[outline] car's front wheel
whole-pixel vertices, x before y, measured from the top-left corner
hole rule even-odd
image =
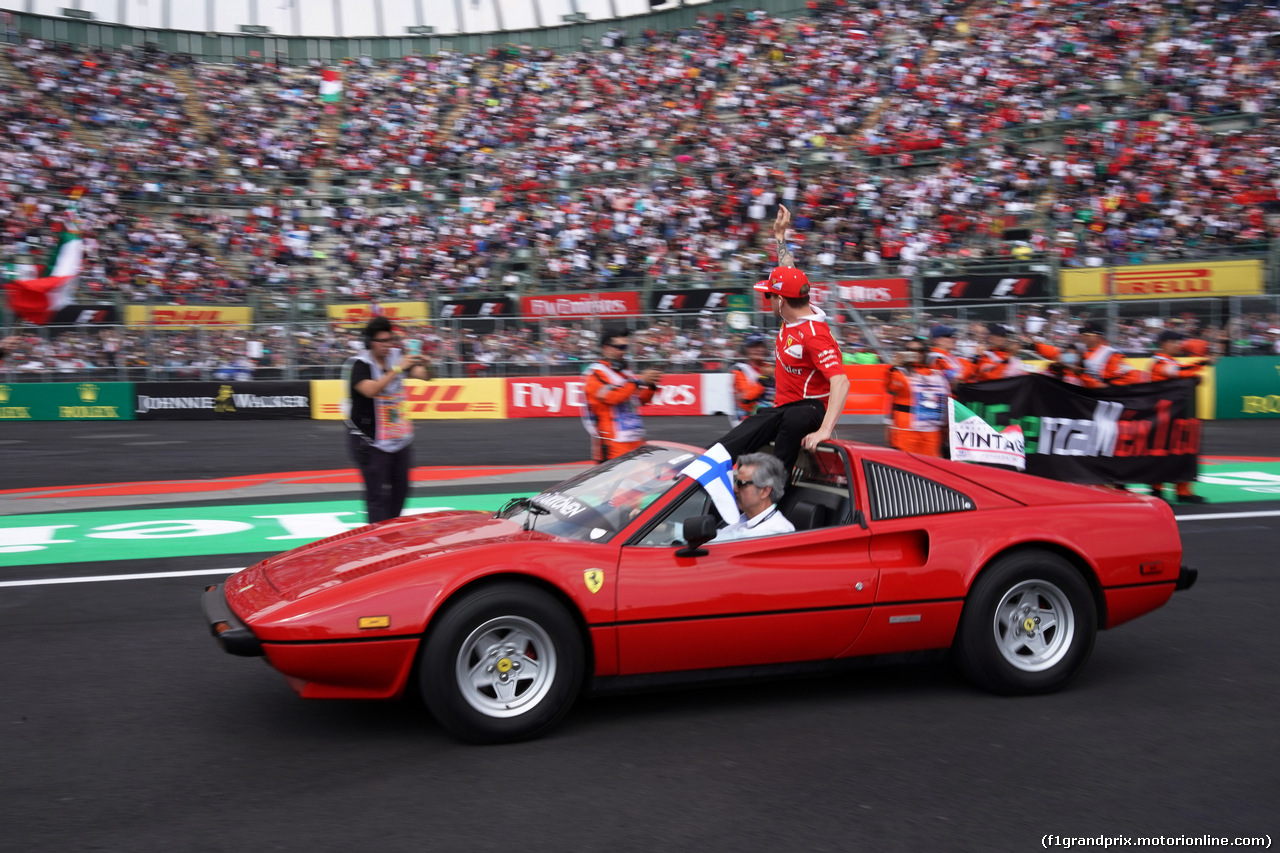
[[[1097,611],[1091,591],[1081,574],[1061,557],[1044,551],[1024,551],[1003,557],[980,576],[968,594],[953,650],[961,670],[978,685],[1002,694],[1029,694],[1049,692],[1061,688],[1079,672],[1091,653],[1097,629]]]
[[[481,588],[452,603],[433,622],[420,663],[419,682],[425,703],[441,724],[458,738],[477,743],[510,742],[540,735],[560,720],[570,708],[582,685],[585,654],[578,630],[566,608],[545,591],[526,585],[508,583]]]

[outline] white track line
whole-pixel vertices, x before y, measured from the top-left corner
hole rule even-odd
[[[1280,516],[1280,511],[1260,511],[1256,512],[1220,513],[1175,516],[1176,520],[1180,522],[1185,521],[1229,519],[1248,518],[1271,517]]]
[[[102,576],[94,576],[6,581],[0,581],[0,587],[15,587],[117,581],[163,578],[188,577],[207,575],[227,575],[239,571],[244,567],[170,572],[143,573]]]
[[[243,567],[172,572],[142,573],[118,575],[73,577],[65,578],[0,581],[0,588],[118,581],[199,576],[206,575],[227,575],[241,570]],[[1280,511],[1260,511],[1254,512],[1202,514],[1175,516],[1178,522],[1190,521],[1270,517],[1280,516]]]

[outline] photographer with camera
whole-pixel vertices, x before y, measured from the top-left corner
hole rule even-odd
[[[365,485],[367,520],[372,523],[400,516],[409,492],[409,473],[413,463],[412,453],[413,427],[405,410],[407,394],[403,376],[428,381],[431,377],[430,365],[415,346],[403,353],[393,346],[397,341],[390,319],[382,315],[371,319],[363,331],[364,351],[348,360],[343,370],[349,453],[359,468]]]
[[[942,457],[943,436],[947,421],[947,405],[951,392],[951,384],[945,372],[927,367],[924,343],[917,339],[908,337],[904,342],[885,378],[885,387],[891,398],[891,409],[888,421],[888,444],[897,449],[929,456]]]
[[[590,365],[584,373],[585,382],[582,412],[584,425],[591,438],[591,456],[593,461],[602,463],[643,445],[645,430],[638,408],[652,401],[663,374],[656,367],[647,367],[638,374],[630,371],[627,357],[629,330],[622,328],[606,328],[601,335],[601,360]]]

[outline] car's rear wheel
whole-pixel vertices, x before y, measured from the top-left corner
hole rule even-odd
[[[976,684],[1002,694],[1029,694],[1049,692],[1061,688],[1076,675],[1090,656],[1097,631],[1097,610],[1087,583],[1076,569],[1059,556],[1043,551],[1025,551],[1005,556],[980,575],[968,594],[953,650],[961,670]]]
[[[442,725],[459,738],[476,743],[508,742],[538,736],[559,721],[570,708],[582,685],[585,654],[577,627],[565,607],[545,591],[527,585],[501,584],[469,592],[434,619],[420,663],[419,682],[425,703]]]

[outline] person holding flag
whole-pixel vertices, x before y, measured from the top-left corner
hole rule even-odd
[[[60,309],[70,304],[81,273],[84,249],[73,211],[69,211],[65,221],[58,223],[57,240],[45,266],[46,274],[33,279],[13,280],[6,284],[9,308],[20,318],[36,325],[48,325]]]
[[[1184,364],[1177,360],[1178,355],[1184,355],[1183,347],[1185,336],[1176,330],[1165,330],[1157,337],[1157,350],[1153,353],[1150,374],[1150,381],[1155,382],[1166,381],[1174,379],[1198,377],[1203,367],[1211,361],[1205,358]],[[1199,504],[1206,503],[1207,499],[1193,492],[1191,482],[1180,482],[1175,484],[1175,498],[1180,503]],[[1163,483],[1150,484],[1151,494],[1169,502]]]

